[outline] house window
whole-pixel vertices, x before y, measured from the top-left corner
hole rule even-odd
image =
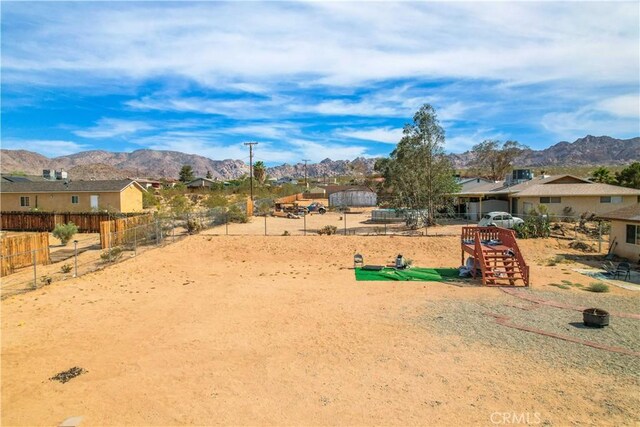
[[[561,203],[561,197],[540,197],[540,203],[543,204],[557,203]]]
[[[79,204],[79,196],[75,195],[72,195],[71,198],[71,203],[74,204]]]
[[[638,245],[640,245],[640,226],[636,225],[628,224],[626,226],[626,243]]]
[[[621,196],[604,196],[600,197],[600,203],[607,203],[618,204],[623,202],[623,197]]]
[[[23,207],[29,207],[30,205],[30,197],[28,196],[21,196],[20,199],[20,206]]]

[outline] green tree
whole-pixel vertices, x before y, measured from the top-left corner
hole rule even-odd
[[[180,171],[179,178],[180,182],[187,183],[195,179],[193,170],[192,166],[188,165],[183,165]]]
[[[264,164],[262,161],[258,161],[254,164],[253,169],[253,175],[256,180],[259,184],[264,184],[266,177],[266,169]]]
[[[191,203],[188,198],[181,194],[176,195],[170,200],[169,205],[171,208],[172,213],[179,216],[190,213],[193,208]]]
[[[598,167],[592,174],[590,178],[592,181],[600,183],[612,184],[616,181],[615,177],[611,174],[610,170],[605,167]]]
[[[207,170],[206,177],[207,179],[211,179],[213,178],[210,170]]]
[[[78,227],[72,222],[65,224],[57,224],[52,232],[52,235],[60,240],[63,246],[66,246],[68,243],[78,231]]]
[[[438,122],[435,110],[431,105],[425,104],[416,113],[413,118],[413,123],[405,125],[402,138],[389,157],[378,161],[376,165],[377,171],[381,172],[385,178],[383,190],[389,190],[389,202],[391,207],[403,210],[410,215],[418,215],[426,225],[433,224],[436,209],[448,206],[451,194],[457,191],[459,187],[456,183],[453,166],[444,151],[445,136],[444,131]]]
[[[142,193],[142,197],[143,207],[145,209],[157,206],[159,205],[159,201],[157,197],[155,196],[153,192],[152,192],[148,190]]]
[[[471,151],[474,157],[471,163],[471,169],[475,172],[490,179],[496,180],[503,179],[512,170],[514,162],[528,147],[517,142],[510,140],[502,143],[498,140],[486,140],[481,143],[473,146]]]
[[[203,201],[203,205],[211,209],[213,208],[226,207],[229,203],[226,197],[222,194],[216,193],[212,193]]]
[[[622,186],[631,188],[640,189],[640,162],[635,162],[630,165],[619,172],[615,174],[618,184]]]

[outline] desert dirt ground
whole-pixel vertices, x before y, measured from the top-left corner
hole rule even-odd
[[[215,229],[142,254],[99,271],[2,300],[2,425],[57,425],[70,416],[83,416],[82,425],[301,425],[492,425],[515,419],[541,425],[637,425],[639,421],[638,356],[616,354],[546,337],[519,347],[531,333],[510,330],[482,316],[483,307],[525,310],[524,302],[496,288],[482,288],[465,281],[450,283],[398,282],[355,282],[352,266],[353,253],[363,253],[366,263],[383,264],[400,252],[422,267],[458,267],[460,260],[458,237],[346,236],[223,236]],[[519,242],[532,270],[533,290],[571,302],[586,297],[611,310],[639,313],[639,293],[613,287],[609,294],[592,294],[576,288],[560,289],[548,285],[561,279],[588,284],[591,280],[563,264],[547,267],[544,260],[558,253],[571,252],[559,240],[545,239]],[[638,352],[639,321],[625,320],[616,331],[614,318],[607,336],[611,343]],[[87,371],[64,384],[48,379],[76,365]],[[491,328],[491,340],[456,326],[457,322]],[[581,320],[581,314],[545,307],[551,315]],[[482,309],[459,312],[459,308],[474,306]],[[597,341],[597,331],[578,331],[590,335]]]

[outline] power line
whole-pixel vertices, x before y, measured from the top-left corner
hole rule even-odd
[[[258,144],[258,142],[245,142],[244,145],[249,147],[250,170],[250,197],[253,202],[253,146],[254,146]]]

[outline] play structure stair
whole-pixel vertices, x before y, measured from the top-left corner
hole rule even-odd
[[[529,267],[526,263],[521,253],[513,230],[497,227],[463,227],[461,238],[461,259],[464,266],[465,253],[471,255],[473,260],[472,269],[472,277],[476,277],[479,271],[482,277],[482,284],[486,286],[529,286]]]

